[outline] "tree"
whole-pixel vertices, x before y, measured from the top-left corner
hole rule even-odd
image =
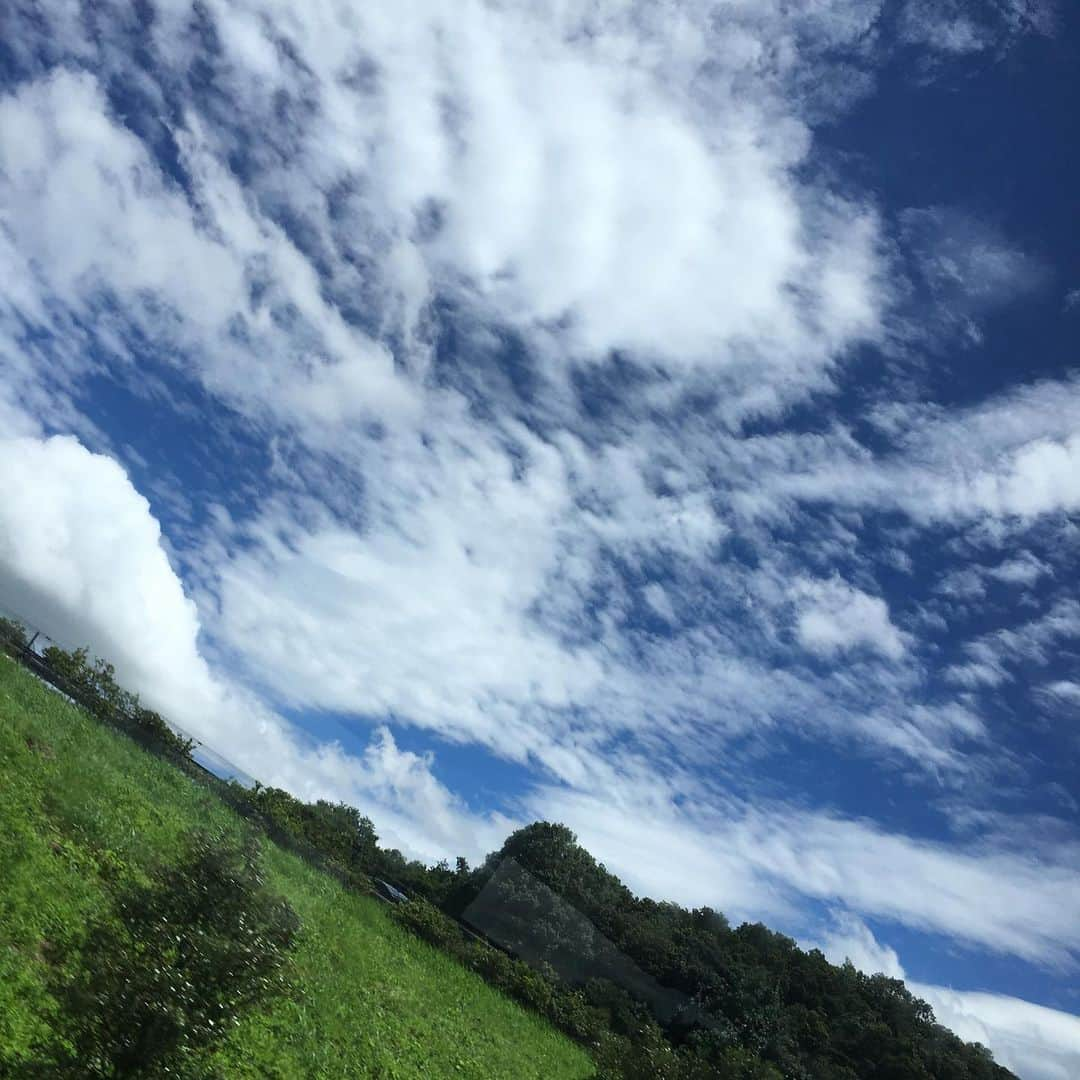
[[[73,981],[59,993],[67,1014],[68,1037],[76,1052],[74,1060],[58,1063],[49,1075],[121,1078],[206,1075],[206,1052],[251,1009],[288,990],[285,965],[299,929],[299,921],[288,903],[265,890],[258,843],[252,836],[241,844],[218,835],[198,834],[190,839],[179,863],[159,870],[148,884],[131,887],[116,899],[114,910],[91,927],[77,958],[78,971]]]
[[[0,643],[16,653],[26,647],[28,639],[26,630],[19,622],[0,616]]]

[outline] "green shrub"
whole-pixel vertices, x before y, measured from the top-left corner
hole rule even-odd
[[[287,991],[286,963],[300,926],[289,904],[265,891],[258,845],[253,837],[241,845],[219,836],[196,834],[178,864],[158,871],[150,883],[128,889],[117,898],[113,910],[91,927],[80,949],[74,982],[59,991],[74,1057],[50,1067],[50,1075],[93,1077],[179,1077],[207,1075],[206,1052],[250,1010]]]
[[[88,651],[85,647],[70,651],[52,645],[44,651],[43,658],[60,680],[61,687],[97,719],[123,731],[153,751],[176,761],[189,758],[195,742],[177,734],[158,713],[141,705],[138,696],[122,688],[116,681],[114,665],[100,659],[90,662]]]
[[[394,905],[391,909],[392,916],[398,923],[430,944],[463,958],[465,954],[465,942],[461,931],[457,924],[432,905],[421,899],[412,899],[406,902]]]
[[[28,639],[26,630],[19,622],[0,616],[0,647],[15,655],[27,645]]]

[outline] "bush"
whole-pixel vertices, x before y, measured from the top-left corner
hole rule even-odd
[[[178,735],[158,713],[142,706],[136,705],[126,722],[120,725],[137,741],[168,758],[181,761],[189,758],[195,745],[194,740]]]
[[[17,654],[26,647],[28,640],[27,633],[24,627],[16,621],[0,616],[0,646],[13,654]]]
[[[417,936],[434,946],[455,955],[460,959],[464,958],[465,952],[464,936],[456,923],[428,902],[421,899],[411,899],[406,902],[394,905],[391,909],[392,917],[401,925]]]
[[[92,926],[75,961],[78,974],[59,994],[75,1059],[57,1063],[49,1075],[93,1077],[178,1077],[207,1075],[207,1052],[249,1010],[288,990],[286,963],[300,926],[289,904],[265,891],[257,841],[251,836],[243,844],[200,833],[189,840],[179,864],[160,870],[148,884],[126,890],[117,898],[113,912]]]
[[[98,658],[91,664],[86,647],[68,652],[56,646],[49,646],[42,656],[58,680],[59,687],[71,696],[97,719],[123,731],[149,749],[173,760],[182,761],[189,758],[195,742],[177,734],[158,713],[141,705],[138,696],[122,688],[116,681],[114,666]]]

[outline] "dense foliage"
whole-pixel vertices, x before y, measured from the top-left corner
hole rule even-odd
[[[282,789],[256,784],[250,789],[234,781],[218,789],[226,801],[241,814],[258,823],[274,840],[331,873],[347,886],[362,892],[378,894],[377,882],[387,881],[411,895],[439,904],[469,870],[466,859],[459,858],[454,870],[444,861],[430,867],[419,861],[406,859],[398,849],[381,847],[372,821],[350,805],[322,800],[306,804]]]
[[[226,799],[246,816],[260,822],[276,840],[309,857],[353,888],[371,892],[374,879],[387,879],[419,900],[396,912],[400,922],[591,1048],[603,1077],[745,1080],[1006,1080],[1013,1075],[994,1062],[987,1048],[963,1042],[935,1021],[930,1007],[908,993],[902,981],[830,964],[819,951],[804,952],[790,939],[755,923],[732,928],[721,913],[638,898],[584,849],[565,826],[540,822],[517,831],[476,870],[460,857],[452,870],[445,861],[431,868],[380,846],[373,823],[350,806],[322,801],[307,805],[281,789],[222,784]],[[53,648],[46,657],[95,715],[130,731],[140,706],[116,685],[111,665],[88,663],[85,650],[67,654]],[[498,925],[496,939],[509,956],[463,931],[460,922],[479,901]],[[161,739],[158,745],[167,754],[185,756],[189,748]],[[509,878],[498,875],[508,859],[528,873]]]
[[[0,615],[0,646],[11,655],[16,655],[27,646],[28,640],[25,628],[18,622]]]
[[[502,925],[532,949],[547,950],[555,964],[565,944],[566,912],[553,909],[541,893],[549,888],[590,921],[601,934],[590,940],[575,929],[571,947],[584,971],[589,971],[592,948],[597,976],[588,979],[584,988],[589,1001],[618,1000],[618,986],[603,975],[612,944],[664,987],[682,994],[696,1008],[659,1019],[668,1039],[690,1057],[727,1075],[733,1049],[745,1055],[745,1060],[771,1065],[781,1076],[805,1080],[1003,1080],[1013,1074],[995,1064],[985,1047],[967,1044],[935,1022],[930,1006],[909,994],[902,981],[880,975],[866,976],[849,964],[834,966],[817,950],[804,952],[790,939],[757,923],[732,928],[721,914],[706,908],[689,911],[679,906],[636,897],[576,842],[574,834],[561,825],[538,823],[517,831],[479,868],[465,877],[445,902],[449,912],[464,914],[483,889],[513,888],[513,895],[484,902],[503,911]],[[511,857],[536,881],[534,903],[521,895],[521,874],[508,886],[501,886],[496,871]],[[622,1025],[617,1007],[607,1009],[612,1025]],[[772,1075],[749,1071],[730,1075]]]
[[[72,1056],[49,1064],[49,1074],[85,1077],[203,1077],[209,1074],[207,1053],[252,1009],[289,990],[286,965],[299,929],[299,920],[289,904],[266,890],[258,843],[251,836],[242,845],[223,835],[198,834],[188,839],[179,861],[156,869],[149,882],[130,886],[117,896],[113,906],[91,926],[72,964],[53,968],[60,985],[56,988]]]

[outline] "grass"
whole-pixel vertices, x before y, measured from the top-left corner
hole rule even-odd
[[[147,867],[168,860],[183,834],[194,828],[216,825],[239,832],[244,825],[213,794],[69,705],[4,656],[0,656],[0,1075],[15,1074],[54,1038],[55,1002],[46,989],[45,977],[53,950],[75,940],[91,917],[107,908],[111,887],[141,877]],[[288,899],[305,925],[294,962],[298,994],[242,1021],[216,1055],[225,1076],[241,1078],[512,1078],[516,1080],[575,1080],[593,1075],[592,1061],[580,1048],[452,961],[394,925],[375,900],[345,892],[335,881],[264,840],[270,888]]]

